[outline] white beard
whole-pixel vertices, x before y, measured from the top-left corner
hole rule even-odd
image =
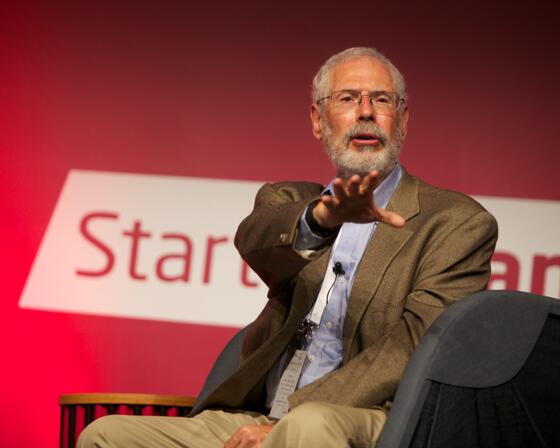
[[[400,124],[397,126],[395,138],[391,139],[384,133],[383,133],[375,123],[359,124],[347,132],[337,141],[335,141],[330,126],[325,120],[322,129],[323,136],[322,140],[327,154],[337,171],[337,175],[346,178],[356,174],[364,176],[373,170],[378,170],[380,173],[380,178],[383,179],[392,171],[398,161],[402,144],[402,134]],[[348,148],[351,138],[359,132],[368,132],[373,133],[380,138],[380,143],[378,146],[368,145],[363,146],[360,152],[353,151]]]

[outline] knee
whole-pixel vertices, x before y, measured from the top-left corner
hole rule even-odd
[[[332,407],[320,402],[306,402],[296,407],[283,417],[278,423],[278,425],[290,426],[290,431],[302,431],[320,433],[330,429],[336,419],[336,413]]]
[[[109,436],[115,428],[119,426],[123,416],[115,415],[108,415],[95,420],[85,427],[83,431],[81,432],[76,445],[77,448],[104,448],[110,446]]]

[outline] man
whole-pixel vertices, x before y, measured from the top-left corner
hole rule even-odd
[[[326,188],[312,183],[266,184],[258,193],[253,212],[240,224],[235,241],[242,256],[269,286],[269,301],[246,335],[240,367],[197,407],[196,412],[207,410],[189,419],[157,417],[113,417],[108,421],[94,422],[81,439],[81,446],[166,446],[243,448],[248,447],[312,447],[373,446],[382,428],[406,362],[429,325],[450,303],[485,288],[497,235],[496,220],[477,203],[462,194],[436,189],[409,175],[398,163],[401,144],[406,134],[409,115],[404,79],[394,65],[378,51],[367,48],[352,48],[331,57],[318,72],[313,82],[311,117],[314,136],[322,142],[338,174]]]

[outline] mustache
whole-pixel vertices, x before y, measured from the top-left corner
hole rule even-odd
[[[386,145],[389,139],[387,135],[374,123],[359,123],[344,134],[344,140],[345,144],[349,144],[351,140],[357,137],[361,134],[374,134],[378,139],[382,145]]]

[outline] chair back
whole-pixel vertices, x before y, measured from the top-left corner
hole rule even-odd
[[[246,326],[233,336],[233,337],[224,348],[214,363],[197,398],[193,408],[193,412],[197,413],[198,407],[211,392],[229,376],[231,375],[238,366],[240,361],[241,351],[244,338],[249,326]]]
[[[516,291],[485,291],[466,298],[449,307],[430,327],[412,355],[401,381],[388,419],[376,446],[380,448],[499,447],[560,447],[560,300]]]

